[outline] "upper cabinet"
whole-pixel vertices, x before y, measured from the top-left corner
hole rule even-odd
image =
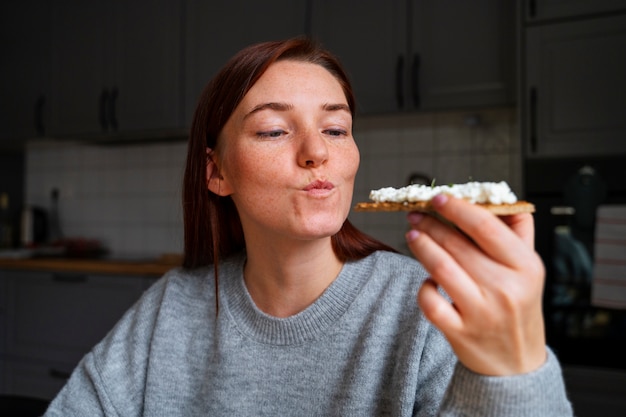
[[[2,45],[2,62],[0,69],[1,92],[0,97],[0,147],[20,146],[20,139],[39,136],[45,134],[46,112],[50,104],[49,90],[50,42],[50,0],[15,0],[3,3],[0,7],[0,37]]]
[[[485,0],[462,2],[435,0],[398,0],[386,2],[371,0],[356,2],[348,0],[322,0],[311,2],[311,34],[339,57],[347,69],[352,80],[357,98],[358,111],[362,113],[374,113],[513,104],[515,99],[515,5],[510,1]]]
[[[184,0],[184,23],[185,42],[183,63],[185,78],[184,90],[185,94],[185,124],[190,126],[197,102],[203,88],[232,55],[244,47],[257,42],[283,39],[306,34],[307,0],[271,0],[260,2],[245,0],[213,1],[197,0]]]
[[[527,157],[551,157],[626,154],[626,121],[624,114],[626,107],[626,61],[622,58],[626,49],[626,13],[617,12],[609,14],[591,14],[586,17],[579,15],[573,18],[528,25],[523,29],[523,59],[524,63],[522,81],[522,134]],[[572,1],[573,6],[581,3]]]
[[[417,79],[417,93],[418,105],[426,109],[461,108],[476,106],[509,105],[515,102],[516,77],[515,64],[515,6],[513,1],[491,0],[478,0],[461,2],[453,0],[414,0],[412,4],[412,49],[414,66],[411,70]]]
[[[2,37],[6,59],[0,69],[2,76],[0,139],[45,137],[88,139],[184,135],[191,123],[199,95],[206,84],[235,52],[252,43],[310,34],[339,56],[353,81],[359,113],[378,113],[511,104],[515,102],[514,6],[511,1],[481,0],[462,2],[447,0],[394,0],[383,2],[376,0],[270,0],[263,2],[244,0],[136,0],[131,2],[122,0],[14,0],[2,5]]]
[[[169,0],[148,1],[96,0],[87,2],[80,0],[53,1],[52,14],[52,42],[50,124],[49,132],[51,136],[74,136],[178,128],[182,127],[181,113],[182,99],[180,84],[180,3]]]
[[[526,23],[542,22],[554,19],[575,18],[580,17],[584,18],[593,15],[597,15],[626,10],[626,3],[622,0],[522,0],[523,8],[523,15]]]
[[[399,0],[381,2],[374,0],[367,0],[356,2],[348,0],[320,0],[312,2],[311,15],[311,35],[340,59],[352,82],[356,97],[357,113],[374,113],[395,111],[409,106],[410,86],[406,84],[407,68],[410,64],[407,54],[407,11],[404,2]]]

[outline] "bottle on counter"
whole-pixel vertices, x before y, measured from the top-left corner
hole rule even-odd
[[[49,238],[50,242],[55,242],[60,240],[64,238],[62,231],[60,223],[59,206],[59,190],[55,187],[51,192],[51,204],[49,212]]]
[[[13,247],[13,231],[10,213],[9,210],[9,198],[8,193],[4,192],[0,194],[0,249],[8,249]]]

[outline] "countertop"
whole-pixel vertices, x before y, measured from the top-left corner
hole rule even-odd
[[[177,254],[166,254],[150,259],[139,260],[119,259],[90,259],[53,257],[31,258],[20,259],[0,258],[0,269],[35,270],[39,271],[62,272],[71,272],[91,274],[135,275],[159,277],[169,270],[182,264],[182,256]]]

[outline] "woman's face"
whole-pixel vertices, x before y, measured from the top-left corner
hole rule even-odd
[[[288,60],[274,63],[248,92],[229,119],[220,135],[218,149],[213,158],[220,170],[221,177],[212,176],[208,186],[214,193],[232,196],[239,214],[247,240],[253,237],[310,240],[333,235],[340,229],[350,210],[355,176],[359,165],[359,154],[352,135],[352,117],[343,91],[338,81],[324,68],[315,64]]]

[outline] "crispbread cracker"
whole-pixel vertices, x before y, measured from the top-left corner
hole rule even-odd
[[[417,202],[361,202],[356,204],[353,211],[362,212],[385,212],[408,211],[433,212],[434,210],[431,205],[430,201],[419,201]],[[475,203],[478,205],[485,208],[496,215],[501,216],[510,215],[520,213],[533,213],[536,207],[531,203],[524,201],[518,201],[513,204],[489,204]]]

